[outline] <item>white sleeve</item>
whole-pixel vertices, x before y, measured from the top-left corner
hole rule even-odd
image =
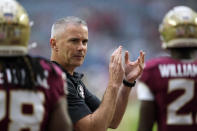
[[[139,100],[155,101],[153,100],[155,99],[153,94],[146,84],[144,83],[139,81],[138,85],[137,86],[137,95]]]

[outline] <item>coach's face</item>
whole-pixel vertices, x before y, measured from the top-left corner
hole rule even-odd
[[[73,68],[75,68],[81,65],[83,62],[86,55],[87,50],[88,36],[88,31],[87,26],[85,26],[81,24],[68,24],[66,28],[60,37],[59,40],[55,41],[57,42],[58,51],[58,54],[61,58],[62,62],[60,62],[65,64],[63,65]]]

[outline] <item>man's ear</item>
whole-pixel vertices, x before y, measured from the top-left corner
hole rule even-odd
[[[50,40],[50,44],[51,48],[55,50],[57,52],[58,51],[57,42],[56,44],[56,39],[52,38]]]
[[[50,44],[51,48],[57,47],[56,46],[56,40],[53,38],[50,39]]]

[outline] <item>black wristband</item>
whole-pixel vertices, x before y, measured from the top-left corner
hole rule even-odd
[[[123,79],[123,84],[126,86],[131,88],[135,86],[136,82],[135,80],[133,83],[128,82],[127,80]]]

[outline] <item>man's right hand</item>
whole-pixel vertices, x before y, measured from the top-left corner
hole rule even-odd
[[[114,85],[115,87],[119,88],[122,83],[123,79],[124,73],[122,62],[122,46],[120,46],[112,53],[111,58],[109,65],[109,83]]]

